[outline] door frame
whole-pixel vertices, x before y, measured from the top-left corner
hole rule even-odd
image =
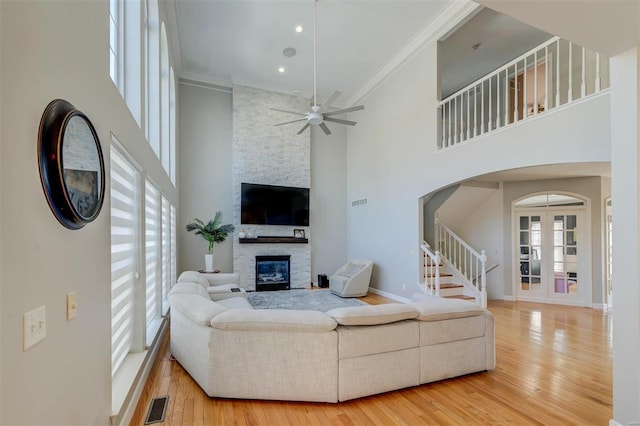
[[[572,210],[583,211],[584,229],[584,233],[579,234],[584,243],[583,249],[584,253],[583,267],[581,271],[584,275],[583,283],[584,287],[584,296],[582,301],[545,300],[538,302],[552,304],[561,304],[566,305],[592,307],[593,299],[593,259],[592,236],[591,199],[583,195],[566,191],[557,191],[549,190],[530,193],[513,200],[511,204],[511,237],[512,259],[511,266],[512,272],[511,285],[513,298],[514,302],[518,300],[519,267],[515,267],[517,259],[519,262],[519,239],[517,215],[518,210],[525,210],[538,209],[542,212],[561,209],[569,211]],[[523,200],[534,196],[547,195],[551,194],[564,195],[576,198],[584,202],[584,206],[578,207],[564,206],[528,207],[516,207],[516,203]]]

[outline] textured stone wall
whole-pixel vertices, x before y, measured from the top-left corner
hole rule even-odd
[[[310,286],[311,278],[311,248],[309,244],[240,244],[238,240],[239,231],[256,236],[293,236],[293,226],[246,225],[240,224],[240,191],[242,182],[310,188],[310,130],[301,135],[296,134],[305,122],[275,127],[275,123],[287,121],[302,117],[270,110],[271,107],[298,111],[304,108],[294,96],[241,86],[233,86],[233,222],[237,230],[234,234],[233,258],[234,272],[239,274],[240,285],[250,291],[255,290],[255,255],[291,255],[291,288],[305,288]],[[307,238],[311,237],[309,227],[303,227]]]

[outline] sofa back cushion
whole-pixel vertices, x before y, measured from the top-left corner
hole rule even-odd
[[[338,308],[328,311],[327,314],[335,319],[340,325],[366,325],[385,324],[404,320],[417,318],[419,314],[415,308],[407,304],[395,303],[387,304],[364,306]]]
[[[437,321],[449,319],[470,317],[484,314],[485,310],[480,306],[475,303],[459,299],[450,299],[427,295],[422,295],[418,298],[414,298],[414,302],[410,303],[419,313],[418,319],[422,321]]]
[[[200,325],[209,327],[212,319],[221,314],[227,310],[224,306],[195,294],[185,294],[177,293],[169,296],[169,300],[172,311],[177,311],[196,323]]]
[[[196,271],[185,271],[181,273],[177,281],[180,282],[194,282],[199,284],[205,289],[210,286],[209,281],[203,275]]]
[[[271,309],[273,310],[261,310],[231,309],[211,319],[211,326],[217,329],[228,330],[254,330],[275,331],[298,332],[328,332],[333,330],[337,327],[337,323],[329,316],[319,311],[285,310]]]
[[[210,301],[210,297],[206,289],[199,284],[194,282],[182,281],[184,282],[179,282],[173,286],[169,294],[169,296],[173,294],[194,294],[204,298]]]

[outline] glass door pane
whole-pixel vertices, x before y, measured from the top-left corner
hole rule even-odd
[[[520,291],[529,292],[540,291],[542,282],[541,278],[542,268],[542,227],[541,216],[537,215],[519,215],[519,246],[520,274],[519,287]]]
[[[562,214],[554,213],[553,218],[553,283],[549,290],[552,295],[569,295],[574,296],[578,294],[579,287],[578,274],[577,221],[577,214]]]

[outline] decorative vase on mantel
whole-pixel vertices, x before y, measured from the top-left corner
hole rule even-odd
[[[213,254],[206,254],[205,257],[205,267],[204,272],[215,272],[213,258]]]

